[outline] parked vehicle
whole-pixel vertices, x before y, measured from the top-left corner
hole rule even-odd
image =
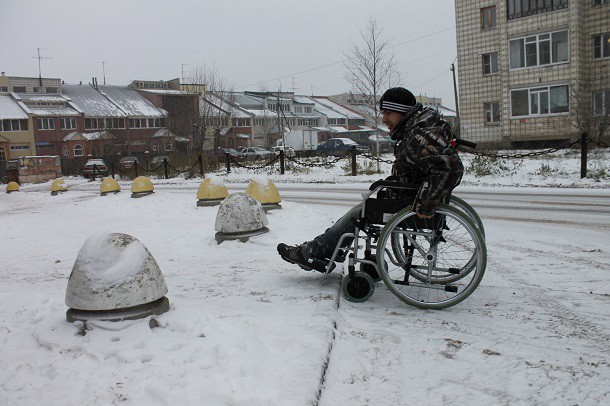
[[[228,153],[231,158],[235,160],[239,160],[242,159],[240,152],[239,152],[233,148],[221,148],[220,150],[222,155],[224,156]]]
[[[282,139],[281,139],[276,142],[276,146],[281,146],[290,147],[297,151],[315,151],[318,144],[318,131],[314,130],[295,130],[293,131],[285,132]]]
[[[274,153],[265,149],[261,147],[249,147],[241,150],[240,155],[243,159],[250,160],[254,160],[259,159],[268,158],[274,155]]]
[[[359,153],[368,152],[368,147],[359,144],[352,140],[348,138],[333,138],[319,144],[316,150],[318,155],[323,156],[342,156],[351,153],[352,148],[356,147],[356,152]]]
[[[102,159],[89,159],[85,164],[83,169],[84,177],[86,178],[94,176],[107,177],[109,172],[109,168],[106,164]]]
[[[128,170],[132,168],[136,165],[140,166],[138,158],[132,156],[129,156],[121,158],[118,164],[119,168],[123,170]]]
[[[279,155],[280,151],[284,151],[285,155],[286,156],[290,157],[294,157],[296,155],[295,151],[292,147],[276,146],[271,149],[271,150],[275,155]]]
[[[164,159],[165,160],[169,163],[170,161],[169,157],[164,155],[165,156],[157,156],[152,158],[151,162],[151,166],[155,167],[164,163]]]

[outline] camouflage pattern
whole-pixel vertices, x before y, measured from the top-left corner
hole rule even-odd
[[[427,215],[434,214],[435,207],[460,183],[463,173],[463,166],[456,149],[450,147],[450,142],[455,136],[450,126],[435,109],[425,107],[413,115],[408,114],[396,125],[391,134],[392,139],[397,140],[394,152],[396,159],[392,168],[392,178],[405,182],[421,184],[413,205],[413,211],[420,214]]]

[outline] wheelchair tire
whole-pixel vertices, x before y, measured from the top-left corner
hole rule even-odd
[[[358,271],[355,274],[353,278],[349,275],[344,276],[342,283],[342,291],[345,297],[348,301],[357,303],[366,301],[371,297],[375,289],[375,283],[371,277],[366,273]]]
[[[430,226],[422,226],[422,220],[414,222],[412,217],[416,215],[407,208],[399,212],[385,225],[380,235],[377,247],[377,269],[388,289],[404,302],[420,308],[431,309],[440,309],[452,306],[464,300],[478,287],[486,268],[486,250],[485,243],[480,231],[467,214],[449,205],[442,204],[437,207],[435,220],[430,220]]]
[[[476,227],[478,228],[484,239],[485,237],[485,231],[483,223],[480,217],[474,208],[468,203],[462,199],[458,197],[451,195],[449,205],[453,206],[459,209],[471,219]]]

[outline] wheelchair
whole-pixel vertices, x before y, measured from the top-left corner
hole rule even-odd
[[[329,261],[325,267],[327,273],[333,270],[336,262],[348,261],[348,273],[343,277],[342,291],[347,300],[354,302],[363,302],[369,299],[374,291],[376,282],[383,281],[389,290],[405,303],[422,309],[442,309],[458,304],[472,294],[479,284],[485,272],[487,255],[482,222],[475,210],[462,199],[450,196],[436,208],[436,214],[430,219],[421,219],[410,209],[419,186],[384,180],[372,184],[369,191],[363,195],[361,216],[354,220],[355,232],[342,235]]]

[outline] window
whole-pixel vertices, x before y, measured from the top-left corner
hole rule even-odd
[[[603,90],[593,93],[593,107],[594,115],[599,117],[600,116],[610,116],[610,90]]]
[[[39,87],[33,87],[33,93],[38,93],[39,89]]]
[[[57,87],[47,87],[46,89],[46,93],[57,93]]]
[[[568,0],[507,0],[507,16],[508,20],[524,17],[556,10],[568,8]]]
[[[36,127],[40,130],[53,130],[54,128],[54,122],[53,118],[38,118],[37,121],[38,126]]]
[[[125,122],[123,118],[106,118],[105,123],[106,121],[106,128],[125,128]]]
[[[4,147],[0,147],[0,161],[6,161],[6,151]]]
[[[500,124],[500,109],[499,102],[490,102],[488,103],[484,103],[484,120],[485,124]]]
[[[481,19],[481,29],[489,29],[496,26],[496,6],[491,6],[489,7],[485,7],[480,9]]]
[[[596,5],[609,4],[609,0],[593,0],[593,5]]]
[[[0,92],[8,92],[8,87],[4,86],[0,86]]]
[[[159,147],[157,143],[153,143],[152,148],[153,152],[157,152],[159,151]]]
[[[602,34],[593,36],[593,58],[598,59],[610,57],[610,33],[606,33]]]
[[[10,148],[12,150],[29,150],[30,148],[30,146],[28,145],[11,145]]]
[[[13,86],[13,92],[20,93],[25,93],[26,91],[26,87],[24,86]]]
[[[515,39],[509,41],[510,61],[510,68],[513,69],[568,62],[568,30],[554,32],[541,34]]]
[[[498,73],[498,55],[496,51],[491,53],[485,54],[482,55],[483,69],[483,74],[486,75],[491,74]]]
[[[76,119],[74,118],[60,118],[60,121],[61,129],[76,129]]]
[[[103,119],[93,118],[85,118],[85,130],[101,129],[103,126]]]
[[[165,142],[165,151],[167,152],[171,152],[172,150],[172,145],[171,140],[170,142],[169,140]]]
[[[511,91],[511,117],[517,117],[530,116],[551,115],[560,114],[569,112],[569,85],[560,85],[558,86],[549,86],[515,90]]]
[[[234,118],[233,121],[233,125],[237,127],[249,127],[250,125],[250,119],[248,118]]]
[[[28,127],[27,124],[27,120],[11,119],[13,120],[1,120],[0,130],[8,132],[9,131],[27,131]]]
[[[76,144],[73,148],[74,156],[83,156],[83,148],[80,144]]]

